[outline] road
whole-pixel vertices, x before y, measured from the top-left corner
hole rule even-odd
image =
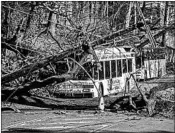
[[[110,112],[106,111],[102,113],[96,112],[95,109],[88,110],[84,109],[76,110],[61,110],[44,109],[42,108],[29,106],[17,105],[23,112],[19,113],[15,113],[12,111],[6,111],[1,113],[1,129],[2,133],[42,133],[60,133],[65,132],[72,133],[76,132],[77,133],[97,132],[108,133],[106,132],[115,133],[174,133],[174,119],[166,119],[162,117],[145,117],[142,115],[137,115],[132,113],[116,112]],[[84,101],[80,99],[74,101],[73,99],[65,101],[56,101],[60,105],[64,104],[68,105],[72,105],[72,104],[76,106],[82,104],[81,106],[86,105],[95,101],[93,100]],[[172,83],[174,76],[168,76],[170,77],[165,77],[158,80],[157,79],[149,81],[141,85],[151,89],[154,85],[157,85],[157,81],[160,82],[164,81]],[[74,102],[77,101],[78,103]],[[52,103],[53,105],[53,100]]]
[[[78,111],[52,110],[42,110],[40,111],[27,111],[22,113],[4,112],[2,114],[2,125],[1,129],[2,133],[38,133],[60,133],[64,132],[75,133],[86,133],[99,132],[108,133],[106,132],[115,133],[137,133],[135,132],[142,133],[174,133],[174,121],[169,119],[161,118],[155,118],[140,116],[135,114],[129,113],[125,114],[121,112],[121,113],[104,112],[100,113],[95,111],[80,110]]]

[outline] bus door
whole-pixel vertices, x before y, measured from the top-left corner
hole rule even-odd
[[[119,60],[112,60],[100,61],[101,67],[98,71],[98,73],[99,83],[103,85],[103,94],[105,95],[117,93],[121,87],[120,86],[120,80],[118,78],[122,77],[122,66],[121,59]]]
[[[111,60],[110,63],[110,78],[108,82],[110,83],[108,83],[110,88],[109,89],[110,93],[114,93],[114,94],[120,91],[118,90],[121,88],[120,85],[120,81],[117,77],[118,74],[121,74],[119,73],[117,73],[117,67],[118,69],[117,65],[119,65],[120,66],[119,69],[121,70],[121,63],[119,63],[115,60]]]
[[[145,52],[143,51],[139,54],[141,55],[137,55],[135,59],[137,60],[135,60],[136,64],[135,62],[136,66],[136,69],[142,69],[144,66]]]
[[[134,80],[132,79],[130,74],[132,73],[134,69],[133,70],[133,66],[134,58],[129,58],[125,59],[122,59],[123,74],[124,82],[125,82],[124,87],[125,85],[125,91],[127,92],[131,91],[129,90],[134,87]]]
[[[136,74],[136,79],[141,80],[139,79],[144,79],[145,71],[145,66],[148,64],[145,64],[145,58],[146,60],[145,55],[145,54],[143,51],[139,54],[141,55],[136,55],[135,59],[135,63],[136,71],[137,71]]]

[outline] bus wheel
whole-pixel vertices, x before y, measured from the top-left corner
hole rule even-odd
[[[104,93],[103,84],[100,82],[99,86],[100,96],[104,96]]]

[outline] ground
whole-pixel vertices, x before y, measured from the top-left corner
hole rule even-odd
[[[174,133],[174,123],[173,119],[168,119],[161,117],[147,117],[133,113],[120,111],[121,112],[108,112],[110,111],[101,112],[94,110],[54,110],[34,107],[17,105],[19,108],[20,106],[22,112],[18,113],[14,113],[13,111],[6,111],[1,114],[2,119],[1,128],[2,133],[28,133],[32,132],[47,133],[57,133],[68,132],[72,133],[77,132],[75,133],[96,132],[100,132],[107,133],[105,132],[116,133],[137,133],[135,132],[142,133]]]
[[[116,133],[174,133],[174,120],[169,118],[163,117],[160,115],[156,115],[153,117],[149,117],[143,113],[136,114],[136,113],[124,111],[116,111],[112,112],[108,109],[103,112],[96,111],[97,103],[98,105],[97,99],[84,99],[86,100],[78,99],[66,99],[68,100],[60,99],[53,100],[48,106],[48,100],[42,101],[35,98],[34,102],[40,103],[37,105],[45,105],[47,102],[47,108],[40,107],[28,106],[27,101],[28,99],[21,99],[26,105],[16,104],[14,105],[22,112],[16,113],[11,110],[6,111],[2,111],[1,116],[1,129],[2,133],[33,133],[37,132],[42,133],[59,133],[66,132],[73,133],[100,132],[107,133],[105,132]],[[143,84],[142,83],[142,87],[146,86],[149,90],[148,86],[151,88],[155,85],[148,82]],[[113,101],[115,100],[115,96],[114,98],[109,100]],[[49,107],[55,105],[54,109]],[[29,99],[30,105],[33,102]],[[166,83],[168,81],[166,77]],[[108,105],[110,102],[108,100]],[[170,89],[168,92],[173,89]],[[174,79],[174,77],[170,79]],[[159,93],[162,95],[163,93]],[[164,111],[167,112],[167,110]]]

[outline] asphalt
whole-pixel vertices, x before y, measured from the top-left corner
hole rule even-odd
[[[20,119],[16,120],[16,122],[7,124],[2,126],[2,133],[33,133],[37,132],[42,133],[61,133],[65,132],[74,133],[90,133],[101,132],[105,133],[109,132],[114,133],[134,133],[138,132],[149,133],[173,133],[174,131],[174,121],[169,119],[165,119],[161,118],[157,119],[149,117],[144,117],[133,114],[129,114],[117,113],[106,112],[84,111],[41,111],[43,112],[37,111],[39,112],[29,112],[26,114],[21,115]],[[9,119],[11,115],[14,115],[9,113],[8,115]],[[25,117],[25,119],[21,118]]]

